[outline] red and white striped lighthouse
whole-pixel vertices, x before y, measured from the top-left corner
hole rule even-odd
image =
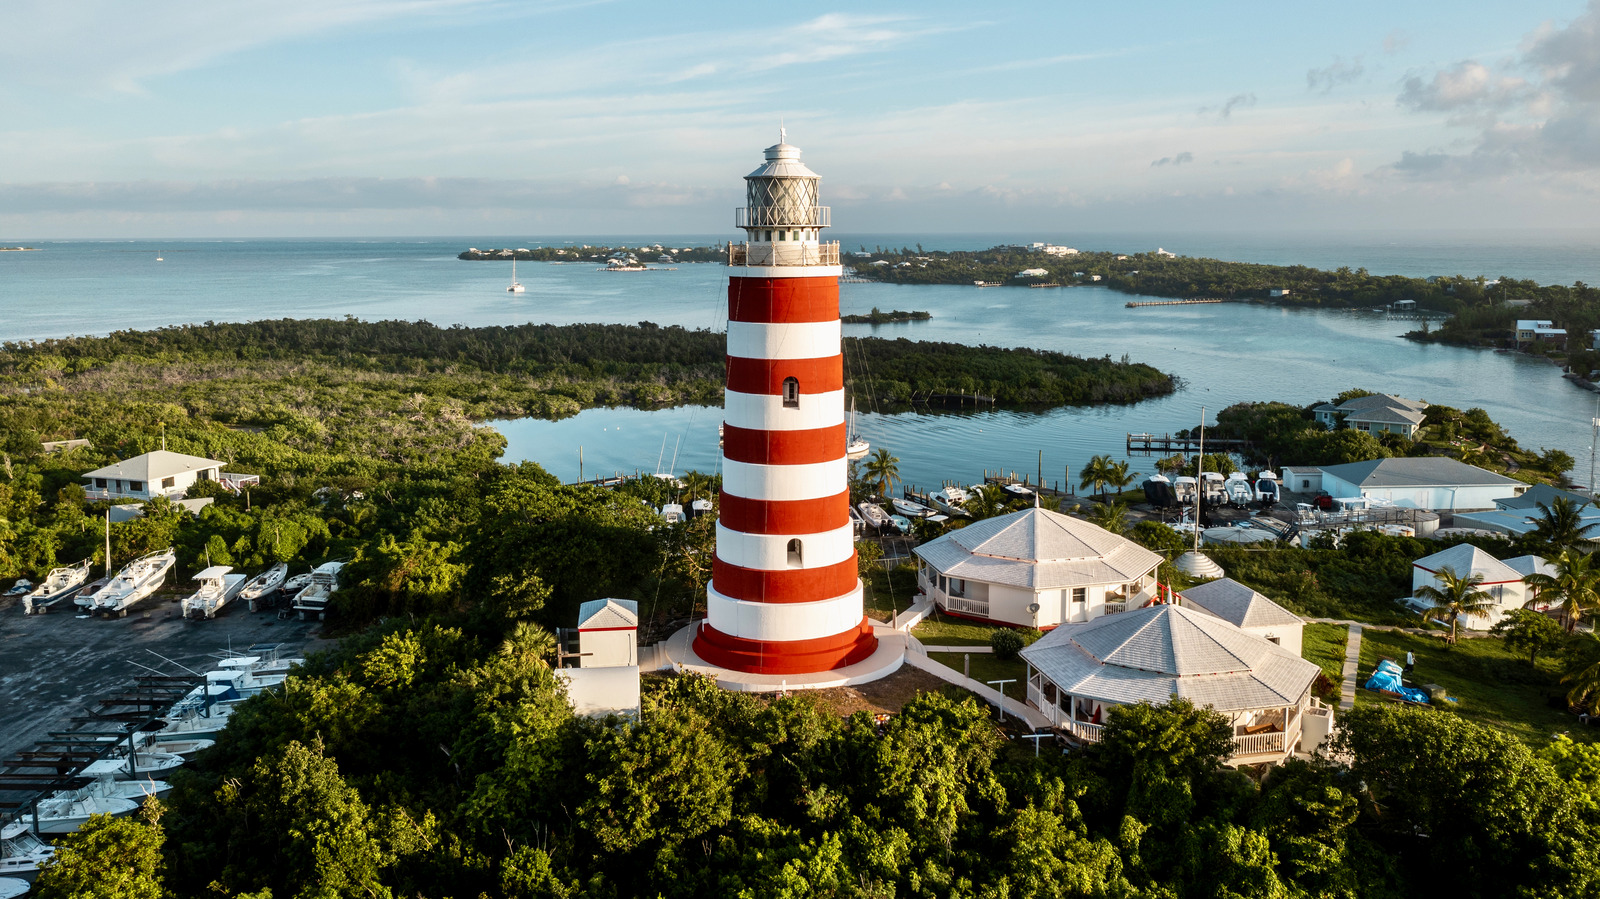
[[[694,635],[694,654],[717,667],[758,674],[804,674],[838,669],[870,657],[878,643],[864,614],[850,519],[838,279],[841,273],[838,242],[821,242],[821,229],[830,226],[829,208],[818,205],[820,177],[800,162],[800,150],[781,140],[765,150],[765,164],[747,176],[747,206],[736,210],[736,223],[748,236],[743,244],[730,244],[723,481],[712,585],[707,590],[707,619]]]

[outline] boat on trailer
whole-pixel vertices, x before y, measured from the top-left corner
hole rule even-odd
[[[85,559],[73,565],[54,568],[50,570],[44,581],[23,598],[24,614],[42,613],[56,602],[74,596],[80,592],[88,581],[88,576],[92,560]]]
[[[201,586],[196,592],[182,599],[180,605],[184,617],[210,619],[242,590],[247,577],[242,574],[234,574],[231,566],[211,566],[196,574],[194,578]]]
[[[170,548],[151,553],[136,559],[118,572],[105,587],[94,596],[93,608],[97,611],[125,614],[128,607],[155,592],[162,584],[168,571],[176,564],[175,552]]]
[[[279,562],[247,581],[238,595],[247,602],[251,611],[255,611],[264,600],[278,592],[287,579],[288,567],[285,562]]]

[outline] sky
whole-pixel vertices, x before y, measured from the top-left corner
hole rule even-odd
[[[319,0],[138,4],[103,0],[0,0],[0,238],[640,234],[701,234],[729,232],[744,182],[782,126],[818,173],[836,225],[854,233],[1195,229],[1600,229],[1600,0],[1264,2],[786,4],[466,0]]]

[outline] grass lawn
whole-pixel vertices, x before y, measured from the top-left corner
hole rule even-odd
[[[1416,669],[1406,680],[1408,685],[1439,684],[1458,702],[1440,703],[1469,720],[1506,731],[1536,748],[1546,745],[1554,734],[1566,732],[1575,740],[1592,741],[1598,736],[1593,729],[1581,727],[1574,716],[1549,706],[1547,697],[1565,692],[1559,683],[1554,660],[1541,659],[1537,670],[1522,657],[1508,652],[1499,638],[1463,639],[1453,648],[1439,638],[1383,631],[1364,630],[1358,681],[1363,685],[1381,658],[1391,658],[1403,665],[1407,651],[1416,654]],[[1376,693],[1357,689],[1358,705],[1385,701]],[[1306,644],[1310,652],[1311,626],[1306,627]]]
[[[1304,627],[1302,654],[1304,658],[1319,665],[1327,676],[1336,684],[1342,682],[1344,657],[1348,638],[1348,626],[1331,624],[1308,624]]]
[[[912,634],[925,645],[958,646],[989,646],[991,636],[999,627],[970,622],[961,621],[942,616],[936,618],[931,615],[912,629]]]
[[[992,654],[972,654],[970,678],[985,683],[989,681],[1004,679],[1015,679],[1014,683],[1003,685],[1006,697],[1016,699],[1026,698],[1026,663],[1019,657],[1005,662],[997,658]],[[951,653],[941,653],[933,658],[959,671],[963,669],[964,661],[960,655]]]
[[[915,601],[917,590],[915,568],[911,566],[902,566],[891,571],[886,571],[879,567],[870,572],[869,576],[863,579],[865,613],[876,621],[889,622],[895,616],[909,608]]]

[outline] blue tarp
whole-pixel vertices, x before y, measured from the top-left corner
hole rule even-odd
[[[1430,702],[1428,694],[1421,690],[1404,686],[1402,679],[1402,671],[1398,664],[1389,660],[1381,660],[1377,669],[1365,685],[1366,689],[1386,691],[1397,694],[1411,701],[1425,704]]]

